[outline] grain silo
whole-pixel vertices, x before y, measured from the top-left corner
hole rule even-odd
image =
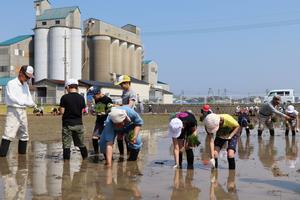
[[[72,78],[81,79],[81,53],[82,49],[81,44],[81,32],[80,11],[78,7],[51,8],[51,6],[48,0],[35,0],[36,17],[35,38],[35,71],[36,81],[44,79],[50,79],[63,80],[66,78]]]
[[[84,77],[89,77],[88,79],[104,82],[111,82],[113,74],[125,74],[141,80],[141,71],[142,49],[140,33],[140,29],[133,25],[127,25],[120,28],[96,19],[90,18],[83,23],[85,28],[83,40],[84,39],[83,51],[85,52],[83,60],[84,72]],[[88,45],[89,39],[92,38],[92,45]],[[110,40],[110,46],[106,41]],[[136,57],[140,56],[140,58]]]

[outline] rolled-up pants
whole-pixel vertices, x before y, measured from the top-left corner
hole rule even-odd
[[[17,136],[22,141],[27,141],[29,140],[28,129],[28,124],[27,117],[26,108],[17,108],[8,106],[7,109],[6,121],[4,131],[2,138],[10,141]]]
[[[271,120],[271,116],[264,116],[260,114],[259,113],[258,120],[259,118],[259,123],[258,130],[263,131],[265,126],[269,129],[274,129],[273,122]]]

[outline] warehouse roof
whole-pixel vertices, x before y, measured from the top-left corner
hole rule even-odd
[[[107,82],[103,82],[88,80],[79,80],[79,82],[84,84],[86,85],[93,86],[97,86],[103,88],[109,88],[122,89],[118,86],[113,84],[114,83]]]
[[[19,42],[29,38],[34,36],[32,35],[20,35],[22,36],[18,36],[2,42],[1,41],[0,46],[8,46]]]
[[[42,15],[37,16],[36,19],[38,21],[46,20],[61,19],[65,19],[69,14],[73,12],[77,9],[79,9],[79,7],[75,6],[71,7],[57,8],[54,8],[45,10]]]
[[[0,86],[6,86],[8,82],[9,81],[15,78],[16,77],[1,77],[0,80]]]

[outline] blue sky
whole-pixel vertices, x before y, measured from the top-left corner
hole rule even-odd
[[[263,95],[266,89],[294,88],[297,95],[300,95],[300,84],[298,84],[300,69],[300,1],[296,0],[281,1],[275,0],[215,1],[211,0],[201,1],[174,1],[169,0],[161,1],[157,0],[147,1],[134,0],[126,1],[78,0],[50,0],[53,7],[74,6],[79,6],[82,14],[82,19],[93,17],[121,27],[128,23],[135,24],[141,28],[145,59],[151,59],[157,62],[159,66],[159,80],[170,84],[172,91],[176,94],[183,92],[187,95],[206,95],[209,87],[213,89],[215,94],[220,93],[226,89],[228,95],[254,95],[259,94]],[[34,18],[33,0],[11,0],[1,1],[0,12],[0,23],[1,27],[0,36],[0,41],[22,34],[33,34]]]

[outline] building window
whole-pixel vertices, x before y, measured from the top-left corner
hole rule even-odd
[[[44,21],[43,23],[42,21],[42,25],[47,25],[47,22]]]
[[[8,71],[9,67],[7,66],[0,66],[0,72],[8,72],[9,70]]]
[[[56,20],[55,23],[56,24],[60,24],[60,20]]]

